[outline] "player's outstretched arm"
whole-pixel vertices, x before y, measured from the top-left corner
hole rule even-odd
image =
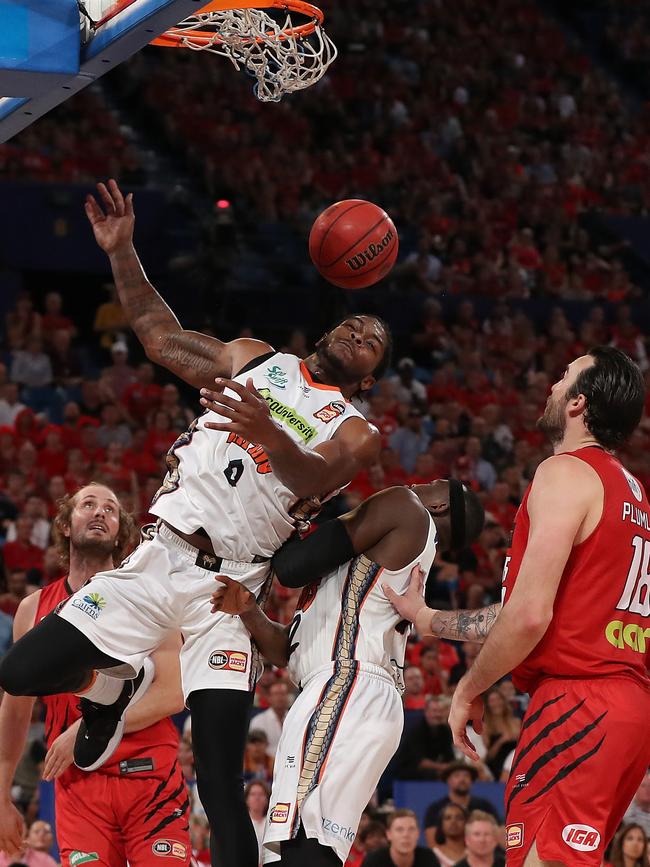
[[[124,197],[115,180],[110,180],[107,185],[100,183],[97,187],[102,206],[90,194],[86,199],[85,210],[98,244],[108,255],[120,301],[131,325],[151,360],[167,368],[190,384],[199,387],[212,385],[216,376],[232,376],[254,358],[269,351],[271,347],[262,341],[243,339],[225,342],[198,332],[184,330],[173,312],[148,280],[133,245],[134,215],[132,193]]]
[[[5,694],[0,704],[0,850],[11,856],[20,851],[23,845],[24,829],[24,820],[11,800],[11,789],[15,772],[26,743],[34,701],[34,697],[16,696]],[[24,635],[34,624],[40,591],[27,597],[21,602],[14,618],[13,635],[15,641]]]
[[[211,597],[212,613],[222,612],[234,616],[239,616],[264,657],[275,666],[285,667],[288,661],[289,651],[288,628],[279,623],[270,620],[262,611],[252,593],[239,582],[225,575],[214,576],[219,585]]]
[[[344,422],[331,440],[310,449],[302,447],[272,419],[267,403],[254,386],[252,379],[248,380],[245,387],[232,380],[217,378],[215,390],[201,389],[201,405],[224,417],[224,422],[206,422],[205,428],[236,434],[263,447],[268,456],[274,472],[283,484],[299,497],[321,496],[348,484],[358,472],[369,467],[378,459],[381,442],[379,432],[364,420],[356,417]],[[224,388],[235,392],[239,399],[224,394]]]
[[[432,635],[436,637],[457,641],[468,641],[481,643],[485,641],[501,610],[501,604],[497,603],[478,609],[465,609],[450,611],[432,609],[423,604],[422,581],[416,570],[412,571],[408,590],[400,596],[388,585],[382,587],[386,596],[401,617],[413,623],[419,636]]]
[[[366,553],[375,561],[389,569],[403,568],[417,556],[426,543],[429,521],[426,511],[417,496],[406,487],[394,487],[377,493],[345,515],[324,524],[304,539],[295,539],[285,543],[273,557],[272,565],[280,583],[288,587],[301,587],[320,577],[329,574],[356,555]]]

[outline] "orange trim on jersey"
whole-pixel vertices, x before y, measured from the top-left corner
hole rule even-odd
[[[318,383],[312,377],[304,361],[300,361],[300,369],[303,376],[309,386],[317,389],[330,391],[340,395],[342,399],[347,401],[341,393],[339,388],[335,386]]]

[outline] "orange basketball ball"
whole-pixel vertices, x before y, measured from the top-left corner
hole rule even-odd
[[[386,212],[373,203],[357,199],[351,199],[335,203],[322,212],[313,224],[309,239],[309,250],[312,261],[322,276],[335,285],[348,289],[358,289],[373,285],[389,273],[397,258],[399,243],[396,227]]]

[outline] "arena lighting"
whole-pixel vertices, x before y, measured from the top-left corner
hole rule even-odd
[[[230,200],[225,199],[220,199],[215,202],[215,207],[222,210],[229,209],[231,206]]]

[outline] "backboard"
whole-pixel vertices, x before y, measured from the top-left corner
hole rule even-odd
[[[5,142],[40,117],[146,46],[151,40],[201,8],[206,0],[81,0],[90,17],[101,23],[84,45],[81,38],[81,17],[77,0],[12,0],[0,3],[0,142]]]

